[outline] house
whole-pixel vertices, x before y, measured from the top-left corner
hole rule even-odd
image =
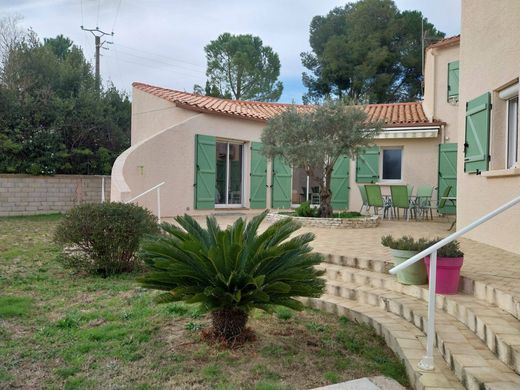
[[[281,158],[269,162],[260,152],[260,136],[266,121],[291,106],[286,104],[229,100],[204,96],[138,83],[133,83],[131,147],[118,157],[112,171],[112,201],[126,201],[164,181],[161,191],[161,211],[163,216],[172,216],[185,213],[204,214],[215,211],[279,208],[288,208],[309,197],[311,188],[320,184],[309,181],[301,170],[290,168]],[[362,204],[357,185],[376,182],[385,185],[400,183],[416,185],[427,184],[437,185],[438,140],[444,131],[444,123],[427,116],[420,102],[388,104],[372,104],[364,106],[370,120],[381,120],[385,122],[385,129],[378,137],[374,146],[365,150],[356,161],[345,158],[339,162],[333,178],[333,208],[359,210]],[[155,211],[156,205],[154,194],[150,193],[139,200],[144,205]],[[296,109],[309,110],[310,106],[296,105]]]
[[[520,168],[518,150],[518,102],[520,66],[520,42],[516,33],[512,33],[511,27],[520,25],[520,2],[516,0],[491,1],[479,0],[462,0],[461,34],[459,58],[460,64],[459,81],[458,118],[459,129],[457,142],[459,151],[457,170],[457,225],[465,226],[481,216],[520,195]],[[470,232],[467,237],[520,254],[520,207],[514,207]]]
[[[513,0],[494,2],[462,0],[462,35],[444,39],[428,47],[425,52],[425,93],[423,102],[368,105],[364,107],[371,120],[384,120],[385,128],[375,141],[374,147],[365,149],[356,160],[341,159],[335,170],[332,185],[334,209],[359,210],[362,202],[357,186],[375,182],[384,186],[395,184],[435,185],[434,203],[450,187],[449,197],[456,197],[456,202],[446,204],[443,213],[457,213],[457,226],[464,226],[520,194],[520,170],[518,146],[518,79],[520,72],[520,46],[509,28],[520,23],[520,2]],[[268,161],[260,154],[260,136],[266,121],[291,106],[285,104],[228,100],[209,97],[134,82],[133,86],[131,147],[116,160],[112,174],[112,200],[127,200],[164,181],[161,194],[162,215],[172,216],[184,213],[207,214],[216,211],[256,210],[267,208],[288,208],[312,197],[316,183],[300,169],[291,169],[282,160]],[[512,209],[470,233],[467,237],[520,253],[520,209]],[[157,203],[152,193],[139,200],[154,211]],[[310,107],[295,105],[304,111]]]

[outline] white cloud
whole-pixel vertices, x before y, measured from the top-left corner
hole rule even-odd
[[[312,16],[325,14],[334,7],[344,5],[345,1],[329,0],[261,0],[190,0],[17,0],[0,0],[2,13],[20,13],[24,18],[24,24],[33,28],[41,38],[64,34],[84,48],[87,57],[93,60],[94,48],[94,38],[88,33],[81,31],[80,26],[100,28],[109,32],[114,28],[114,45],[108,45],[109,51],[102,51],[101,70],[103,78],[112,80],[117,87],[129,91],[132,81],[141,81],[178,89],[191,91],[194,83],[205,83],[205,60],[203,47],[222,32],[249,33],[259,36],[280,55],[282,70],[281,78],[286,82],[288,88],[283,97],[284,101],[300,100],[304,89],[298,84],[303,68],[300,61],[300,52],[308,50],[309,26]],[[422,0],[395,0],[399,9],[418,9],[441,30],[450,35],[457,34],[460,27],[460,0],[448,0],[426,1]]]

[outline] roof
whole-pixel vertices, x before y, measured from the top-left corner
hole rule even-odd
[[[154,86],[134,81],[133,87],[137,89],[174,103],[178,107],[198,112],[222,115],[265,122],[291,107],[304,111],[312,110],[314,106],[310,105],[274,103],[225,99],[207,96]],[[421,102],[410,102],[406,103],[374,104],[363,105],[363,109],[367,112],[369,121],[383,121],[387,127],[425,126],[440,125],[439,121],[429,121],[424,112]]]
[[[458,35],[442,39],[439,41],[428,46],[427,49],[438,48],[444,48],[453,46],[461,44],[460,43],[460,34]]]

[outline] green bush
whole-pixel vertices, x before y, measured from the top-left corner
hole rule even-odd
[[[142,255],[151,272],[139,279],[143,287],[165,291],[157,297],[158,302],[184,301],[188,303],[200,303],[203,308],[211,312],[213,329],[216,336],[229,340],[234,339],[243,332],[251,309],[256,308],[271,312],[279,305],[300,311],[304,305],[296,297],[318,297],[323,293],[325,282],[320,276],[325,272],[315,268],[322,260],[322,255],[313,252],[310,243],[315,237],[310,232],[290,238],[301,226],[289,217],[274,223],[261,233],[256,232],[267,213],[265,212],[247,222],[242,217],[222,231],[214,217],[207,217],[207,229],[201,226],[191,217],[186,215],[175,218],[179,226],[168,224],[160,225],[166,234],[148,239],[143,243]]]
[[[362,214],[358,212],[354,211],[341,211],[343,212],[334,213],[334,218],[346,218],[344,219],[357,218],[362,217]]]
[[[114,203],[106,203],[97,204],[82,204],[71,209],[57,228],[54,237],[55,241],[63,246],[63,250],[59,258],[63,265],[80,272],[86,272],[105,276],[120,273],[134,271],[141,263],[136,255],[141,240],[144,235],[158,233],[157,219],[150,211],[134,204]]]
[[[295,212],[296,216],[301,217],[317,217],[319,212],[318,208],[313,208],[310,204],[308,201],[301,203],[295,210]]]
[[[386,235],[381,238],[381,242],[383,246],[396,250],[417,251],[421,251],[427,248],[428,244],[427,240],[423,238],[416,240],[410,236],[403,236],[397,239],[390,235]]]
[[[443,257],[452,258],[463,257],[464,253],[460,249],[460,243],[455,240],[438,249],[437,254],[438,257]],[[425,249],[435,244],[444,238],[438,237],[430,241],[426,242],[423,249]]]

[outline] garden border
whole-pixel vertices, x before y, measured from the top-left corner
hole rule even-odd
[[[381,219],[379,216],[368,216],[356,218],[322,218],[290,216],[285,214],[281,214],[277,212],[270,211],[265,219],[270,222],[275,222],[287,218],[291,218],[299,222],[306,227],[312,227],[331,228],[344,229],[375,228],[380,225]]]

